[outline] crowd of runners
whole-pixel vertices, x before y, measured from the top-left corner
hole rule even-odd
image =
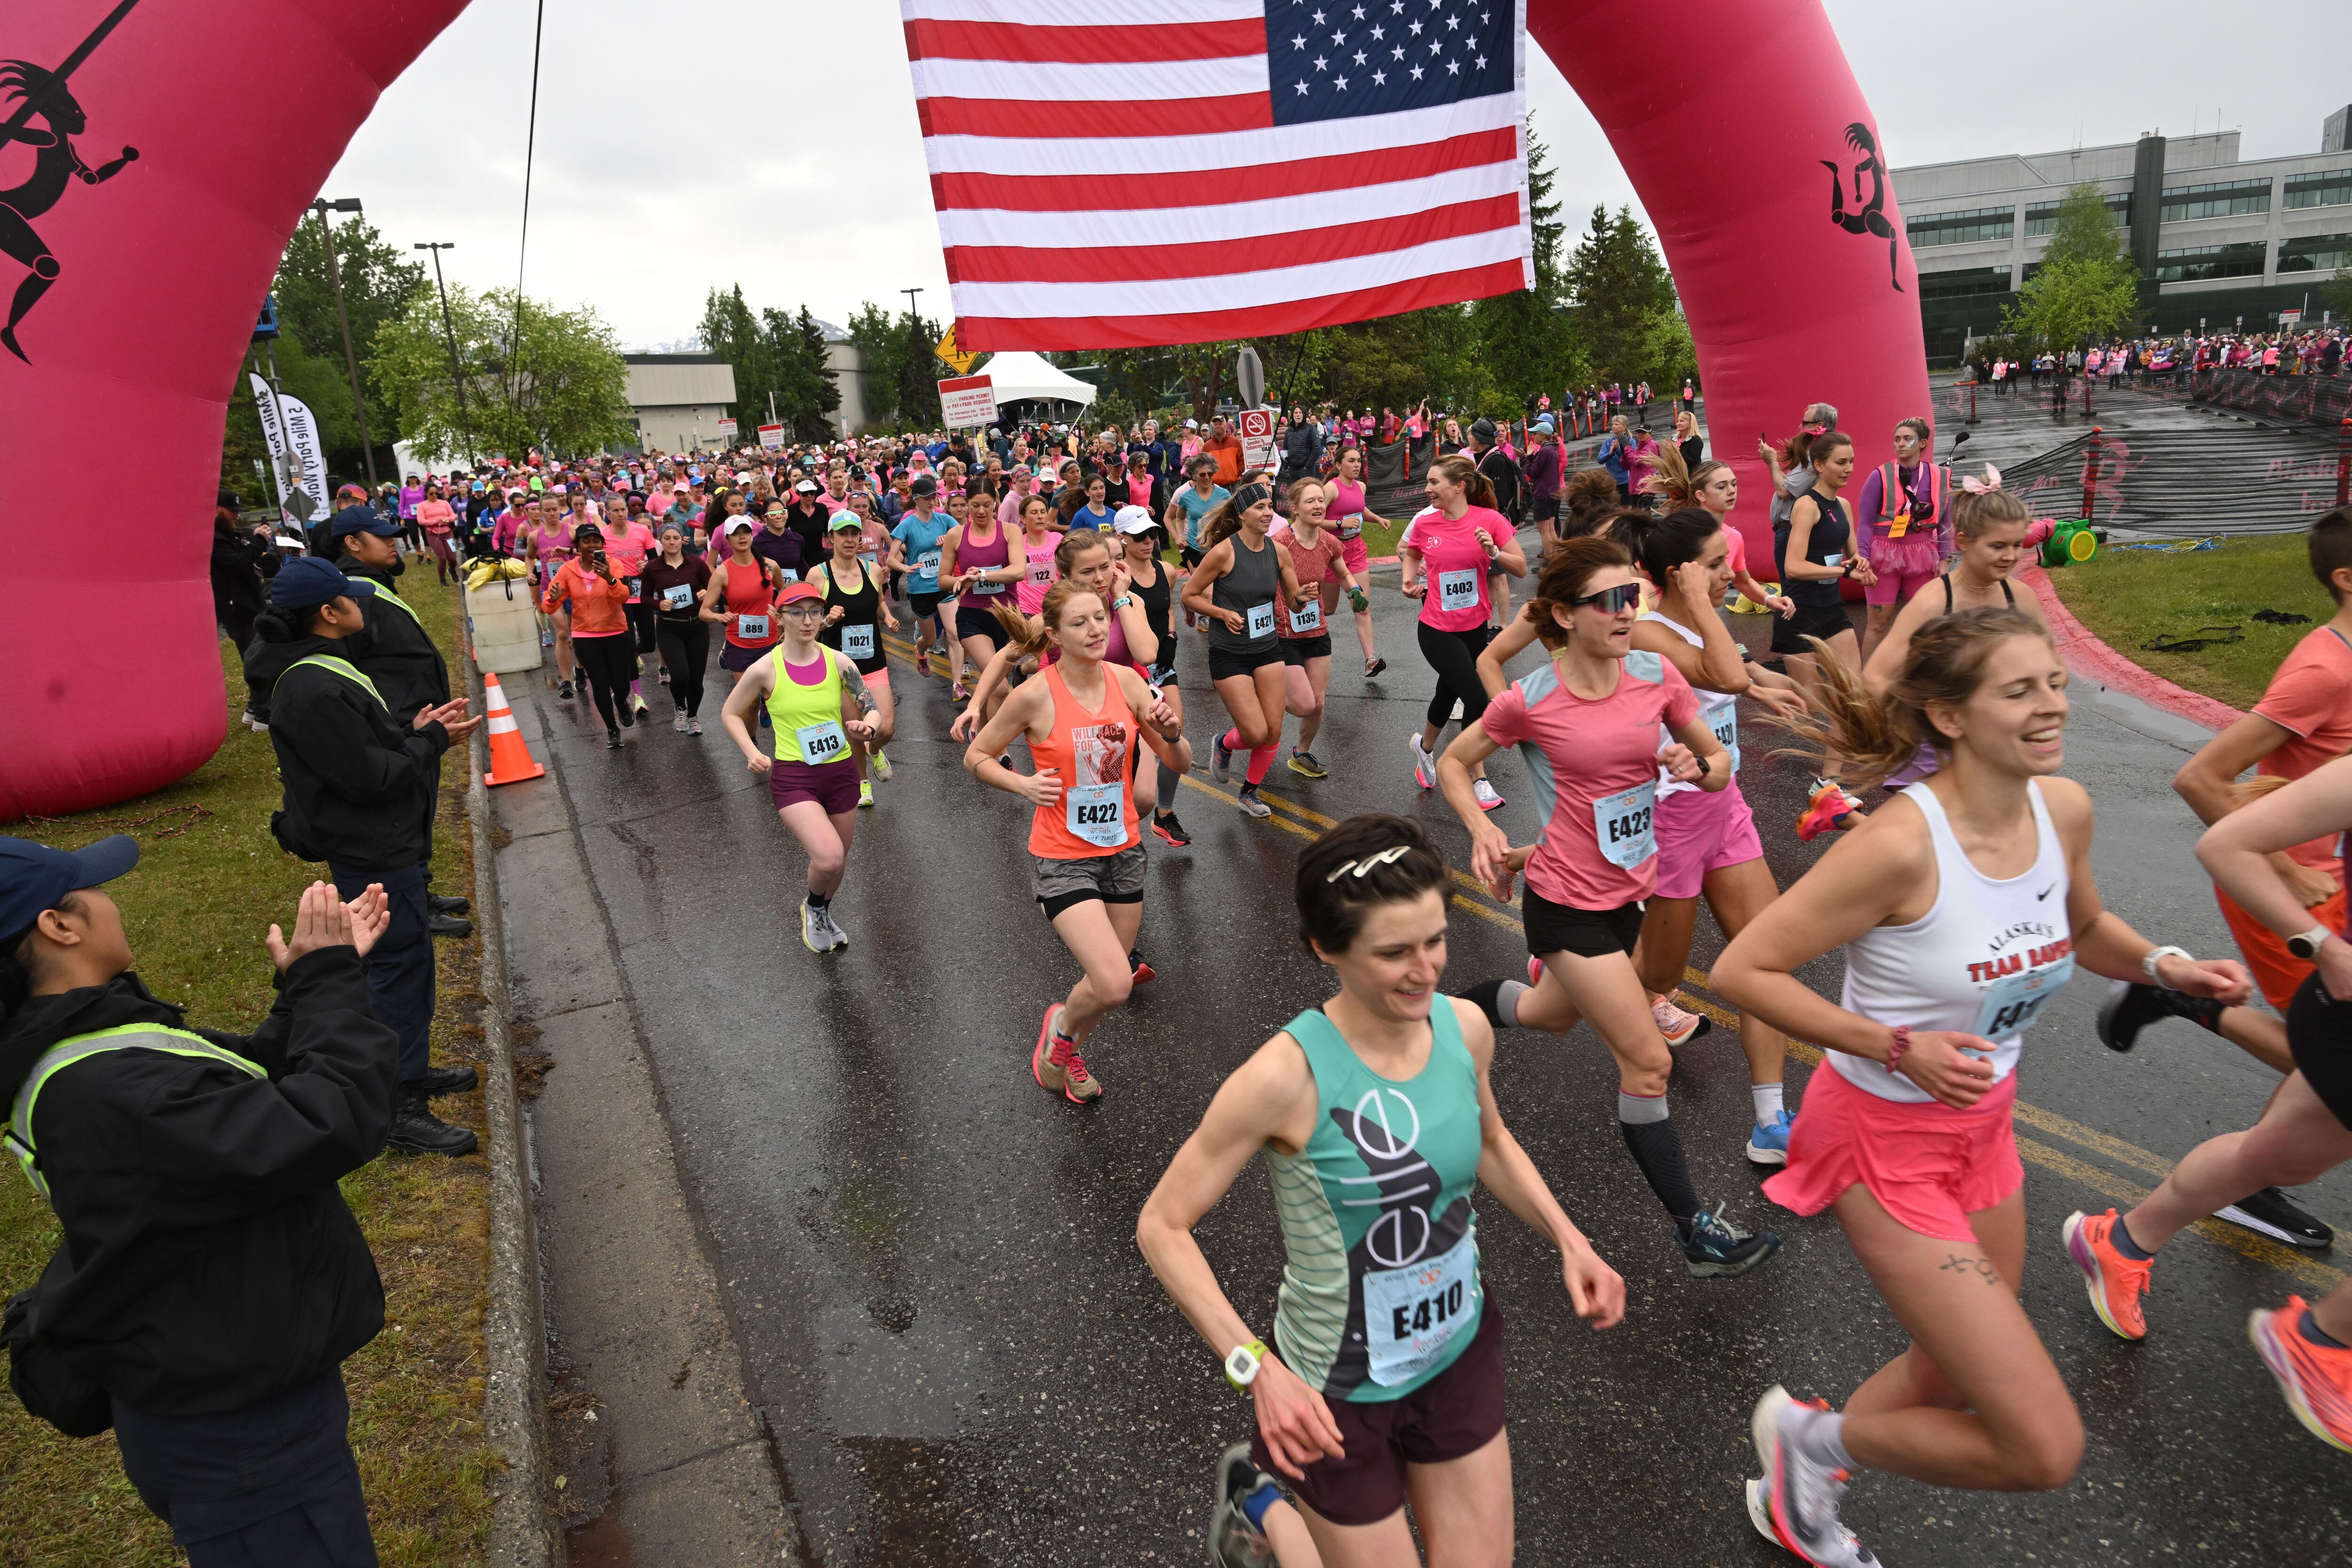
[[[452,574],[496,556],[527,563],[557,696],[619,748],[646,729],[666,682],[671,730],[696,737],[715,640],[724,734],[766,785],[806,870],[799,933],[818,955],[850,944],[834,906],[901,720],[892,669],[946,681],[968,773],[1027,803],[1031,891],[1076,972],[1024,1041],[1034,1081],[1079,1106],[1099,1105],[1112,1017],[1156,972],[1142,952],[1150,858],[1188,848],[1176,794],[1201,763],[1252,819],[1271,769],[1323,780],[1336,619],[1346,603],[1363,661],[1342,682],[1405,681],[1432,694],[1389,788],[1441,794],[1470,834],[1469,875],[1524,919],[1525,973],[1448,976],[1446,930],[1455,869],[1411,816],[1352,816],[1304,850],[1293,882],[1300,940],[1335,987],[1262,1045],[1218,1091],[1140,1215],[1139,1243],[1172,1299],[1254,1406],[1255,1432],[1217,1458],[1211,1547],[1223,1564],[1409,1563],[1408,1501],[1433,1561],[1503,1562],[1513,1530],[1499,1304],[1486,1299],[1470,1194],[1476,1182],[1558,1247],[1572,1310],[1600,1330],[1626,1312],[1626,1293],[1510,1134],[1489,1077],[1498,1047],[1590,1023],[1616,1066],[1618,1130],[1689,1276],[1732,1281],[1769,1264],[1781,1242],[1697,1193],[1669,1101],[1675,1049],[1710,1027],[1675,1000],[1703,899],[1727,939],[1711,984],[1734,1006],[1754,1105],[1743,1153],[1792,1215],[1831,1211],[1911,1344],[1836,1406],[1769,1389],[1755,1406],[1748,1512],[1764,1535],[1820,1565],[1874,1563],[1838,1513],[1846,1485],[1873,1468],[1951,1488],[2063,1487],[2082,1457],[2083,1423],[2016,1294],[2029,1243],[2011,1112],[2025,1036],[2078,965],[2113,982],[2097,1029],[2118,1053],[2164,1018],[2197,1023],[2281,1073],[2258,1124],[2203,1144],[2129,1214],[2076,1215],[2043,1244],[2074,1261],[2102,1323],[2137,1339],[2156,1252],[2209,1213],[2305,1248],[2333,1237],[2282,1192],[2352,1157],[2352,1072],[2333,997],[2352,995],[2340,837],[2351,822],[2352,512],[2327,513],[2310,530],[2311,567],[2340,607],[2288,660],[2262,706],[2181,771],[2179,793],[2210,826],[2198,847],[2246,960],[2191,957],[2104,910],[2090,868],[2092,800],[2063,770],[2067,679],[2034,596],[2012,581],[2040,526],[2017,497],[1937,461],[1929,422],[1906,418],[1869,469],[1825,403],[1766,447],[1769,559],[1734,524],[1739,482],[1699,441],[1621,441],[1614,464],[1534,481],[1543,446],[1507,451],[1484,420],[1421,474],[1405,518],[1371,510],[1357,429],[1253,468],[1228,425],[857,444],[751,455],[531,465],[417,489],[415,556]],[[2253,1311],[2252,1343],[2305,1427],[2352,1451],[2352,1289]],[[1287,1262],[1273,1316],[1227,1298],[1192,1229],[1263,1151]],[[1760,824],[1739,787],[1745,729],[1815,759],[1799,817]],[[1370,599],[1390,583],[1414,605],[1422,676],[1394,671],[1376,649]],[[1490,758],[1516,748],[1543,826],[1524,845],[1501,830]],[[1830,841],[1811,869],[1782,889],[1763,858],[1769,834]],[[1792,1038],[1826,1052],[1800,1106],[1782,1081]],[[1834,1001],[1796,977],[1836,952],[1846,979]],[[1730,613],[1771,616],[1768,657],[1732,636]],[[1186,737],[1186,689],[1211,721],[1203,759]]]

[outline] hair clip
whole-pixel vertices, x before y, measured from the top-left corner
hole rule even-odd
[[[1326,877],[1327,883],[1335,882],[1342,876],[1352,870],[1357,878],[1361,879],[1377,867],[1395,862],[1410,851],[1412,845],[1401,844],[1384,851],[1345,863]]]

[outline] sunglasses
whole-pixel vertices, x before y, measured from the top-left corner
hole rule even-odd
[[[1595,605],[1604,613],[1616,614],[1637,606],[1640,600],[1640,589],[1638,584],[1627,583],[1592,594],[1570,599],[1568,603],[1572,606]]]

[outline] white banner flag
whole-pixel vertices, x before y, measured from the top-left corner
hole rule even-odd
[[[323,516],[327,508],[326,479],[322,448],[315,415],[299,398],[274,391],[259,374],[248,375],[257,402],[286,521],[297,531],[314,518]]]

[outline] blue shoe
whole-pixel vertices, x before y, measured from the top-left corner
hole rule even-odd
[[[1785,1109],[1777,1112],[1769,1123],[1758,1123],[1752,1128],[1746,1152],[1748,1160],[1758,1164],[1785,1165],[1788,1158],[1789,1133],[1793,1119]]]
[[[1213,736],[1212,752],[1212,775],[1213,780],[1220,783],[1230,782],[1233,753],[1224,744],[1222,731]]]
[[[1720,1202],[1711,1209],[1703,1209],[1693,1220],[1683,1245],[1688,1269],[1696,1278],[1733,1278],[1743,1274],[1765,1262],[1779,1247],[1781,1239],[1774,1233],[1749,1234],[1728,1221],[1723,1215]]]

